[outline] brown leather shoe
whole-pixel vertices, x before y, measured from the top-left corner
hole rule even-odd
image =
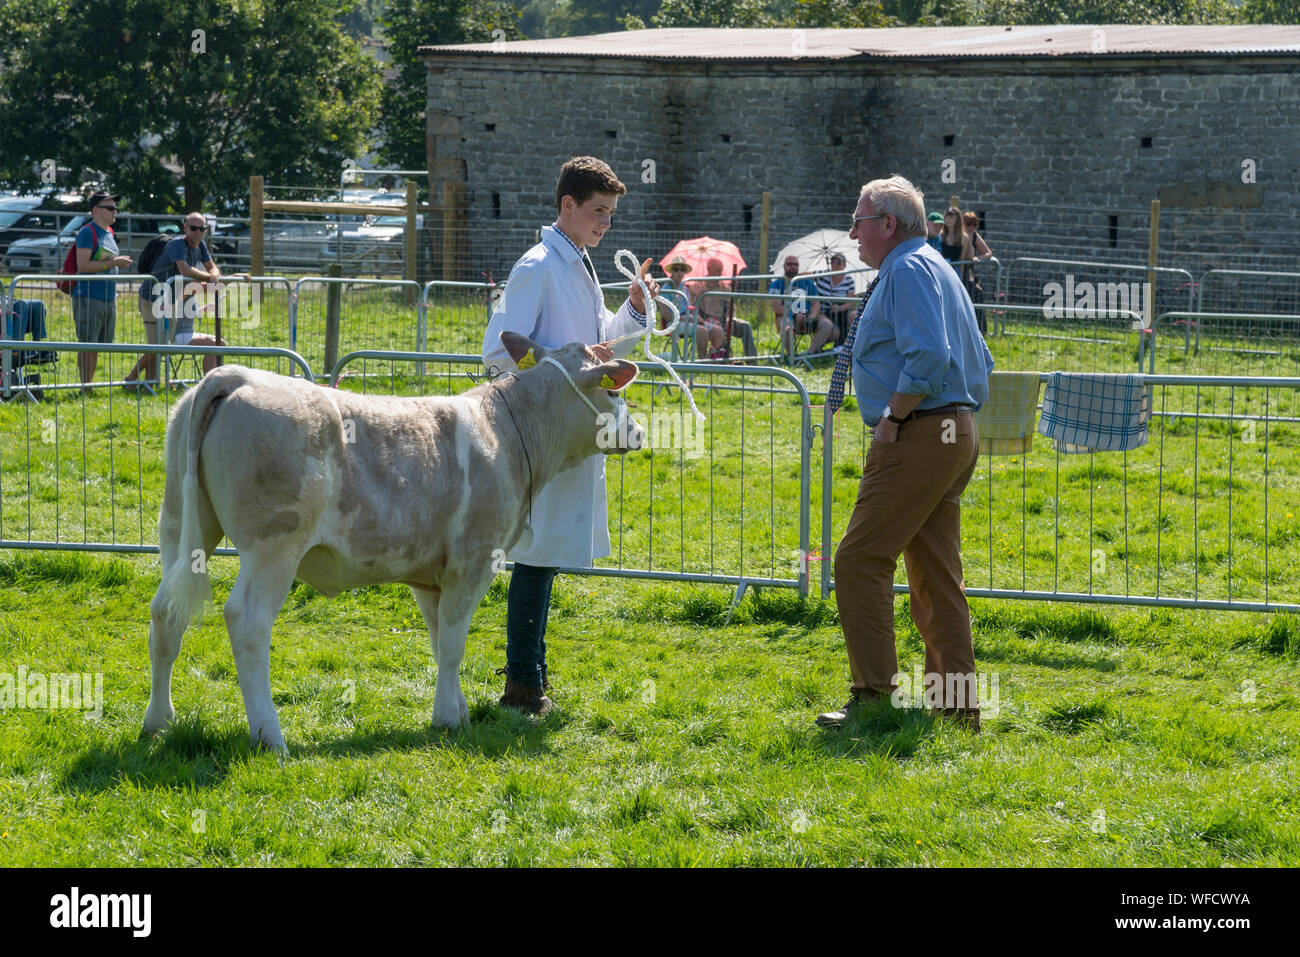
[[[544,716],[555,708],[553,702],[543,694],[543,689],[539,686],[529,686],[516,683],[507,676],[504,695],[498,700],[501,707],[511,708],[530,715]]]
[[[816,725],[823,728],[834,729],[841,727],[855,716],[865,706],[888,696],[868,695],[855,691],[843,707],[836,711],[827,712],[818,714],[814,721]]]

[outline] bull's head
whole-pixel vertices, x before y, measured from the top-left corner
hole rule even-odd
[[[578,415],[592,422],[591,432],[574,451],[584,457],[595,453],[620,454],[645,448],[647,432],[632,417],[620,392],[635,379],[638,369],[634,363],[623,359],[598,360],[589,347],[575,342],[556,349],[548,349],[517,333],[504,330],[501,340],[511,358],[522,371],[526,372],[551,359],[562,367],[570,383],[565,389],[575,404],[585,407]]]

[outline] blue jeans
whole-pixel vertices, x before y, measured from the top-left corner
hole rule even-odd
[[[508,591],[507,622],[506,676],[518,684],[534,687],[542,685],[546,678],[546,649],[544,637],[548,618],[555,568],[531,566],[515,562]]]

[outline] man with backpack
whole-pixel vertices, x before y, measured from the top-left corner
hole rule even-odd
[[[172,281],[178,275],[204,284],[218,281],[222,271],[213,261],[205,240],[207,221],[203,214],[196,211],[185,216],[180,235],[170,239],[160,236],[149,241],[141,255],[139,271],[149,273],[155,278],[142,281],[139,292],[139,305],[148,343],[161,343],[159,325],[166,320],[169,340],[175,344],[224,345],[224,341],[211,336],[194,334],[194,317],[199,302],[192,301],[191,290],[187,288],[184,295],[177,296]],[[146,380],[156,378],[156,353],[142,355],[126,378],[127,389],[140,388],[135,383],[137,375],[142,374]],[[216,367],[218,356],[207,355],[203,363],[205,373]]]
[[[118,195],[96,192],[89,199],[91,222],[78,231],[75,243],[76,271],[80,274],[91,275],[105,273],[116,275],[119,268],[130,268],[133,260],[120,254],[112,228],[117,212]],[[116,313],[116,281],[77,281],[72,291],[74,322],[78,341],[85,342],[110,343],[114,341]],[[98,357],[98,352],[83,352],[78,354],[78,366],[83,392],[89,392],[89,383],[93,381]]]

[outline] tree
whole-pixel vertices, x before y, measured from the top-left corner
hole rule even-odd
[[[1224,24],[1238,22],[1237,9],[1227,0],[986,0],[979,8],[972,22],[990,25],[1086,24]]]
[[[23,40],[10,48],[0,79],[0,128],[25,132],[9,139],[0,166],[9,180],[35,186],[42,160],[69,167],[74,183],[89,169],[107,170],[113,190],[155,207],[197,209],[210,199],[234,203],[246,197],[250,173],[289,185],[333,181],[345,158],[357,155],[371,126],[379,91],[379,70],[373,59],[342,33],[335,18],[351,6],[344,0],[194,0],[181,6],[161,0],[122,0],[112,5],[71,0],[3,0],[3,23]],[[184,189],[184,203],[176,202],[177,181]],[[175,162],[179,176],[164,164]]]
[[[1300,0],[1246,0],[1241,13],[1242,22],[1261,24],[1283,24],[1294,25],[1300,23]]]
[[[778,4],[769,0],[663,0],[658,13],[653,18],[653,25],[660,28],[673,27],[735,27],[754,28],[782,26],[785,18]]]
[[[383,162],[402,169],[423,169],[427,161],[425,143],[425,114],[427,99],[427,70],[417,53],[419,46],[524,39],[519,27],[519,12],[511,3],[494,0],[413,0],[407,5],[394,3],[382,20],[392,63],[398,72],[384,86],[378,126],[384,141],[379,154]]]

